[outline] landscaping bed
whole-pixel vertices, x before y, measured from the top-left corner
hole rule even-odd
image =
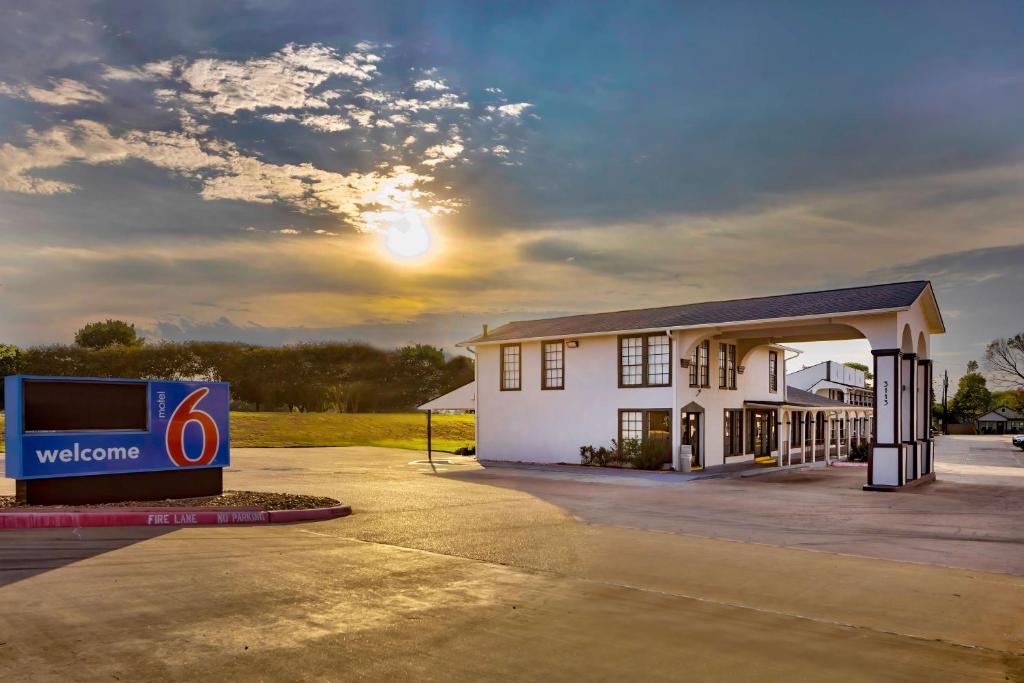
[[[298,510],[328,508],[341,505],[340,501],[329,497],[324,497],[294,494],[245,491],[225,491],[222,495],[190,498],[142,501],[128,501],[112,503],[66,506],[30,506],[19,503],[14,496],[0,496],[0,509],[44,510],[122,508],[251,508],[269,511]]]

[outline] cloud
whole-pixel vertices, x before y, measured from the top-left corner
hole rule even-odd
[[[531,103],[523,102],[519,103],[512,103],[495,106],[489,106],[488,111],[496,111],[502,116],[510,118],[519,118],[524,113],[526,109],[533,106]]]
[[[422,79],[414,82],[414,88],[419,91],[434,90],[441,91],[448,90],[448,86],[443,80],[427,79]]]
[[[192,103],[195,108],[208,113],[233,114],[241,110],[255,110],[273,108],[288,110],[319,108],[326,108],[330,100],[339,96],[336,91],[313,92],[331,77],[340,76],[360,82],[372,79],[376,71],[377,56],[360,50],[340,56],[334,49],[318,44],[304,46],[290,44],[271,55],[242,61],[207,58],[196,60],[182,67],[180,79],[200,99]]]
[[[298,119],[301,124],[325,132],[338,132],[350,129],[352,125],[345,117],[334,114],[324,114],[322,115],[310,115],[304,116]]]
[[[106,96],[83,83],[69,78],[50,79],[48,87],[28,85],[13,86],[8,84],[0,83],[0,94],[6,94],[18,98],[56,106],[64,106],[92,102],[106,102]]]
[[[100,76],[103,80],[118,81],[152,81],[170,78],[182,60],[165,60],[147,64],[140,67],[135,66],[121,67],[106,65]]]

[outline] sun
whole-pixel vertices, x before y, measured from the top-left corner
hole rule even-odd
[[[428,254],[432,245],[432,237],[431,232],[419,213],[415,211],[410,211],[398,215],[391,221],[384,234],[384,246],[388,253],[394,257],[404,260],[413,260],[421,258]]]

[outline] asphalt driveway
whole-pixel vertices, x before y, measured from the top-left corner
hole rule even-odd
[[[793,472],[746,479],[695,481],[665,478],[644,486],[515,472],[459,460],[431,469],[410,452],[368,448],[237,450],[228,487],[330,495],[354,506],[354,516],[332,522],[268,527],[56,530],[0,533],[0,680],[352,680],[680,680],[1024,680],[1024,508],[1016,453],[983,452],[991,443],[963,437],[940,441],[939,483],[906,494],[863,493],[860,470]]]

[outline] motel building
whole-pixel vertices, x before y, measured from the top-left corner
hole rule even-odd
[[[665,439],[676,469],[712,468],[740,462],[773,462],[779,465],[827,461],[848,454],[856,444],[870,444],[867,488],[886,490],[934,479],[929,392],[932,380],[929,336],[946,331],[932,286],[927,280],[823,291],[512,322],[460,343],[476,353],[475,406],[479,460],[545,463],[580,463],[580,446],[607,446],[614,439]],[[795,355],[787,343],[867,338],[872,348],[877,396],[874,406],[855,405],[786,385],[786,362]]]
[[[863,371],[845,366],[835,361],[823,361],[823,362],[787,373],[786,379],[787,387],[796,388],[852,405],[859,406],[873,406],[873,389],[866,387],[866,376]]]

